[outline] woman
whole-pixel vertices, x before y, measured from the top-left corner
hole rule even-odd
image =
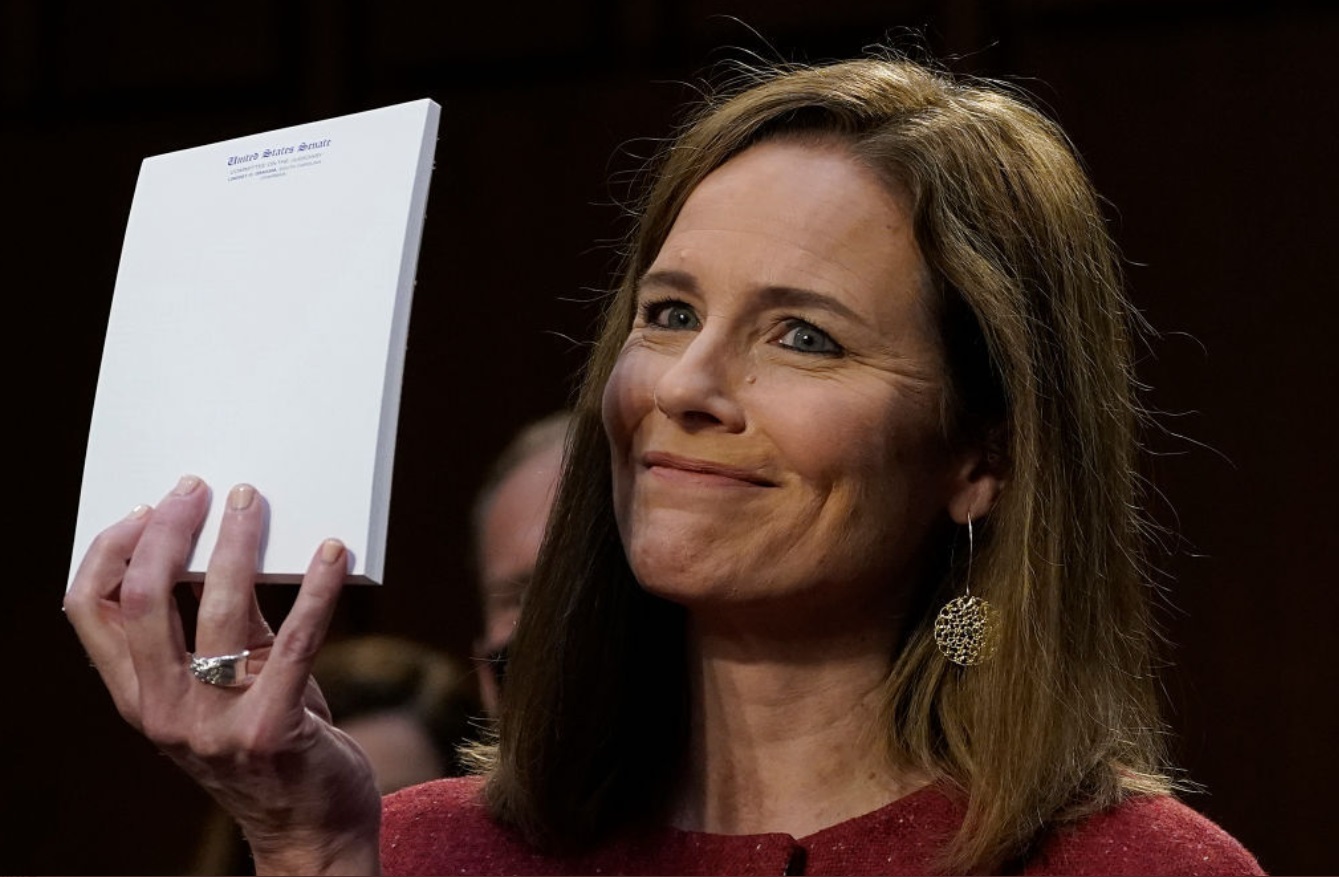
[[[380,805],[361,753],[326,722],[308,672],[338,592],[345,558],[336,540],[320,546],[291,615],[273,638],[254,608],[250,571],[262,515],[252,487],[234,488],[202,599],[197,654],[251,653],[252,681],[234,689],[194,681],[169,590],[208,497],[190,477],[161,503],[109,528],[91,549],[67,599],[68,612],[121,709],[237,816],[264,871],[546,873],[804,872],[1259,873],[1249,852],[1170,795],[1151,683],[1150,627],[1141,559],[1130,309],[1093,192],[1059,129],[1016,96],[899,60],[872,59],[762,74],[733,96],[708,104],[660,158],[578,402],[562,486],[510,662],[496,744],[476,751],[483,776],[404,789]]]

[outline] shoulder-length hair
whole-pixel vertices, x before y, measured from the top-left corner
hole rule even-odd
[[[920,611],[891,661],[885,692],[886,745],[894,763],[922,769],[964,798],[967,818],[949,844],[942,864],[952,871],[991,871],[1023,855],[1052,828],[1138,792],[1167,792],[1156,697],[1137,443],[1142,416],[1132,372],[1132,345],[1142,324],[1124,294],[1118,258],[1087,175],[1063,132],[1025,98],[1003,84],[960,78],[902,58],[877,57],[819,66],[788,66],[750,74],[747,83],[707,102],[658,156],[577,402],[564,475],[538,570],[517,634],[495,749],[487,751],[487,800],[495,816],[547,848],[591,844],[631,819],[662,819],[685,758],[689,716],[683,609],[642,591],[625,560],[611,508],[610,451],[599,418],[602,392],[634,317],[635,290],[692,190],[705,176],[754,143],[783,136],[838,141],[906,199],[930,278],[950,373],[943,406],[946,437],[986,449],[1008,482],[987,520],[977,522],[970,587],[996,607],[1003,634],[992,660],[968,669],[949,664],[936,649],[932,626],[937,607],[965,590],[963,552],[918,594]]]

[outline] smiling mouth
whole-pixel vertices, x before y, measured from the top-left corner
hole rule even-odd
[[[649,470],[659,470],[660,474],[671,476],[687,476],[693,480],[705,483],[730,483],[766,487],[777,487],[775,482],[758,474],[756,470],[692,458],[688,458],[662,452],[648,452],[642,456],[642,464]]]

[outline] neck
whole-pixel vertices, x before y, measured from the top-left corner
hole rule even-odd
[[[688,771],[678,796],[675,822],[680,828],[726,834],[781,832],[799,837],[871,811],[918,788],[925,781],[917,772],[896,768],[888,754],[882,713],[883,689],[896,639],[887,624],[836,633],[780,636],[741,635],[738,630],[695,617],[690,621],[689,654],[694,716]]]

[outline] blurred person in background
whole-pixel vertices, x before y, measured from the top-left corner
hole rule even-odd
[[[369,757],[382,794],[435,778],[461,775],[465,772],[458,758],[457,747],[471,736],[474,720],[483,712],[476,680],[463,661],[423,644],[399,637],[368,635],[333,642],[321,650],[312,672],[324,694],[335,725],[355,740]]]
[[[560,410],[524,425],[495,459],[476,495],[472,513],[472,529],[476,578],[479,586],[484,627],[474,646],[479,668],[479,690],[486,713],[496,715],[507,652],[533,572],[557,486],[562,463],[563,443],[572,417],[569,411]]]

